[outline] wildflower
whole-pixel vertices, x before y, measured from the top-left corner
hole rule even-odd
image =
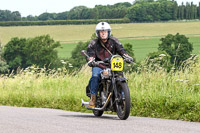
[[[67,63],[63,60],[60,60],[62,64],[66,64]]]
[[[34,69],[34,66],[29,67],[32,69]]]
[[[173,68],[172,66],[171,70],[175,70],[174,66]]]
[[[69,67],[73,67],[74,66],[70,63],[68,63]]]
[[[167,55],[163,54],[160,54],[159,57],[165,57]]]
[[[176,81],[184,82],[183,81],[185,80],[181,79],[177,79]]]

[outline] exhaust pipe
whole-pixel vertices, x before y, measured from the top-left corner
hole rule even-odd
[[[110,99],[110,97],[112,93],[110,93],[106,101],[106,102],[102,108],[90,107],[89,106],[89,102],[85,102],[82,98],[81,101],[81,106],[83,106],[83,105],[89,110],[94,110],[103,111],[108,104]]]

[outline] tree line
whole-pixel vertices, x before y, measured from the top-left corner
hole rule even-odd
[[[193,2],[189,3],[187,1],[185,5],[182,1],[182,5],[178,5],[176,1],[172,0],[135,0],[132,4],[128,2],[119,3],[112,5],[97,5],[93,8],[88,8],[85,6],[78,6],[73,8],[69,11],[67,11],[59,13],[50,13],[46,12],[39,15],[40,16],[35,16],[29,15],[26,17],[21,17],[21,14],[17,11],[12,12],[8,10],[0,10],[0,21],[36,21],[57,20],[69,20],[90,19],[111,19],[128,18],[133,22],[157,21],[179,20],[188,19],[200,19],[200,1],[198,5],[193,4]]]
[[[160,21],[177,20],[181,20],[188,19],[186,20],[195,19],[200,19],[200,3],[199,1],[199,6],[193,4],[193,2],[189,3],[190,2],[186,2],[186,6],[182,1],[182,4],[178,6],[177,2],[173,0],[156,0],[158,1],[150,0],[136,0],[134,4],[129,8],[128,7],[127,16],[131,21],[141,22],[139,21]]]
[[[115,23],[115,24],[119,23],[117,24],[124,23],[130,23],[130,20],[128,18],[125,18],[121,19],[97,19],[99,20],[95,19],[79,20],[55,20],[39,21],[4,21],[0,22],[0,26],[31,26],[38,25],[36,26],[45,25],[73,25],[71,24],[75,25],[90,24],[96,24],[103,21],[107,22],[111,24]]]

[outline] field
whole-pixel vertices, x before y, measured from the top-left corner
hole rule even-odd
[[[7,27],[0,27],[0,39],[3,44],[5,44],[13,37],[25,37],[25,38],[38,36],[40,35],[49,34],[54,40],[59,41],[62,43],[76,43],[80,41],[84,41],[89,40],[91,36],[95,31],[95,25],[58,25],[56,26],[29,26]],[[200,36],[200,21],[196,22],[187,22],[159,23],[141,23],[119,24],[111,24],[112,29],[112,33],[113,35],[121,40],[137,39],[142,38],[159,38],[168,34],[174,34],[178,33],[183,34],[189,37],[192,36]]]
[[[160,42],[160,38],[153,38],[149,39],[143,38],[145,39],[137,39],[125,40],[121,40],[122,44],[129,43],[131,43],[133,46],[133,48],[136,60],[139,61],[145,59],[150,52],[154,52],[157,51],[158,47],[158,45]],[[58,56],[61,58],[67,58],[71,56],[71,51],[76,47],[77,43],[70,43],[68,44],[62,44],[62,48],[58,48]],[[194,48],[193,53],[196,54],[200,54],[200,37],[189,37],[189,42],[191,42],[192,43]]]
[[[183,34],[190,38],[191,41],[194,45],[194,53],[198,53],[200,49],[200,22],[182,22],[160,23],[142,23],[120,24],[111,24],[112,30],[112,34],[116,37],[123,43],[129,42],[133,44],[133,48],[135,52],[136,59],[139,60],[144,59],[149,52],[152,52],[157,50],[159,39],[164,36],[168,34],[174,34],[178,33]],[[23,37],[27,38],[42,35],[49,34],[53,39],[62,43],[63,49],[58,49],[59,53],[59,57],[64,58],[71,56],[71,52],[76,45],[80,41],[85,41],[89,40],[91,36],[95,31],[95,25],[59,25],[57,26],[34,26],[4,27],[0,27],[0,42],[4,45],[13,37]]]

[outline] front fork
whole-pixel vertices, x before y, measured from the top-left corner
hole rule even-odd
[[[120,81],[118,82],[125,82],[129,80],[124,77],[124,76],[119,78],[115,78],[113,75],[112,80],[112,82],[113,88],[112,88],[114,92],[115,97],[115,101],[113,102],[116,102],[116,106],[118,109],[118,104],[120,101],[120,97],[118,96],[118,92],[116,84],[116,82]],[[122,99],[124,100],[125,99],[124,94],[124,92],[122,92]],[[114,72],[111,74],[114,75]]]
[[[116,79],[113,75],[112,80],[112,84],[113,88],[112,88],[115,96],[114,103],[116,103],[116,107],[118,110],[118,105],[119,101],[118,92],[116,84]],[[114,76],[114,73],[113,74]]]

